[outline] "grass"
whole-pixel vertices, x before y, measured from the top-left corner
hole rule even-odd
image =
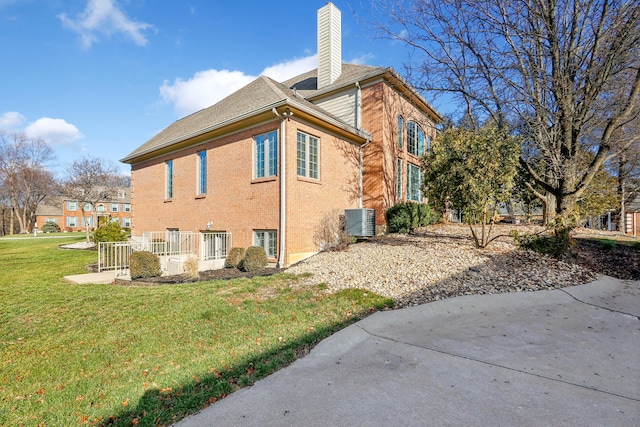
[[[391,304],[390,300],[359,290],[350,290],[335,294],[324,293],[322,287],[296,286],[298,277],[286,274],[260,278],[148,287],[101,285],[73,285],[62,282],[62,275],[82,273],[96,258],[96,252],[58,249],[58,245],[83,240],[83,235],[61,239],[0,239],[0,413],[0,425],[168,425],[289,364],[320,340],[371,312]]]

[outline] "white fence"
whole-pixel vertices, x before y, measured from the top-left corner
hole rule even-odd
[[[161,268],[165,274],[178,274],[184,271],[183,265],[186,260],[195,256],[199,260],[199,271],[214,269],[223,267],[228,253],[232,245],[232,238],[231,233],[221,232],[185,232],[169,230],[161,232],[149,232],[143,233],[142,240],[126,242],[103,242],[98,244],[98,265],[99,271],[115,270],[124,273],[129,269],[130,254],[134,251],[147,251],[155,254],[160,258]]]

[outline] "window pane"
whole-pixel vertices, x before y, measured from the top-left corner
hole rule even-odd
[[[277,132],[274,131],[267,134],[268,139],[269,153],[269,176],[277,176],[277,150],[278,146],[277,139]]]
[[[276,244],[277,240],[276,237],[276,233],[275,231],[271,231],[269,232],[268,233],[268,249],[266,250],[267,254],[267,256],[271,258],[275,258],[277,250],[276,249]]]
[[[298,132],[297,137],[297,176],[306,176],[306,135]]]
[[[416,155],[417,153],[417,143],[416,126],[415,122],[407,122],[407,149],[409,153]]]
[[[402,177],[402,160],[398,158],[397,163],[397,198],[398,200],[402,199],[403,186]]]
[[[264,234],[266,233],[258,231],[260,232],[255,232],[255,239],[254,245],[257,246],[264,247]]]
[[[173,173],[172,160],[168,160],[166,163],[166,197],[167,199],[171,199],[173,195]]]
[[[318,159],[319,156],[318,151],[318,138],[313,137],[309,136],[309,177],[314,179],[318,179],[319,162]]]
[[[417,155],[421,157],[424,153],[425,145],[425,136],[424,131],[420,128],[418,126],[418,150]]]
[[[265,135],[260,135],[255,138],[255,178],[261,178],[265,176],[265,169],[264,158],[265,154],[264,145]]]
[[[403,144],[403,118],[400,116],[398,116],[398,126],[397,130],[398,134],[397,138],[398,140],[398,147],[401,148],[402,148]]]
[[[198,153],[199,168],[198,171],[198,194],[206,194],[207,190],[207,155],[206,151],[202,151]]]

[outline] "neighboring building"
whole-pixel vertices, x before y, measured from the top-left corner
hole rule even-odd
[[[117,197],[112,200],[105,200],[97,203],[95,207],[90,205],[85,206],[85,218],[83,222],[82,212],[77,201],[64,198],[65,197],[47,197],[38,207],[36,213],[36,221],[38,229],[42,230],[43,225],[48,221],[56,222],[62,231],[81,231],[85,230],[85,222],[91,228],[95,228],[96,224],[94,224],[95,218],[102,217],[109,217],[109,221],[117,221],[122,228],[131,228],[131,224],[132,210],[129,189],[123,189],[118,191]]]
[[[318,69],[281,83],[262,76],[216,104],[175,122],[121,160],[132,167],[132,201],[135,207],[132,235],[164,230],[201,232],[203,236],[212,231],[231,232],[234,246],[262,245],[271,260],[283,267],[319,251],[313,240],[314,232],[324,214],[330,211],[365,207],[375,209],[378,231],[386,226],[385,211],[399,200],[423,201],[421,155],[428,150],[436,132],[435,126],[443,117],[392,69],[341,63],[340,11],[330,2],[318,11]]]
[[[625,228],[624,232],[628,235],[635,236],[640,236],[640,196],[637,196],[633,202],[627,204],[626,208],[625,223]]]

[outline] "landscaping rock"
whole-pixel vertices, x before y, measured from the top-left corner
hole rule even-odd
[[[577,263],[588,255],[569,257],[565,260],[560,260],[534,252],[519,250],[508,233],[516,228],[521,234],[540,231],[540,227],[535,228],[513,225],[496,227],[494,234],[504,235],[484,249],[475,249],[468,227],[463,225],[437,225],[422,229],[412,234],[390,234],[353,245],[345,252],[326,252],[320,253],[289,268],[288,272],[296,274],[309,273],[313,275],[303,280],[308,284],[326,283],[328,292],[334,292],[347,288],[363,288],[394,300],[396,308],[416,305],[431,301],[462,295],[533,291],[573,286],[591,282],[599,278],[599,273]]]

